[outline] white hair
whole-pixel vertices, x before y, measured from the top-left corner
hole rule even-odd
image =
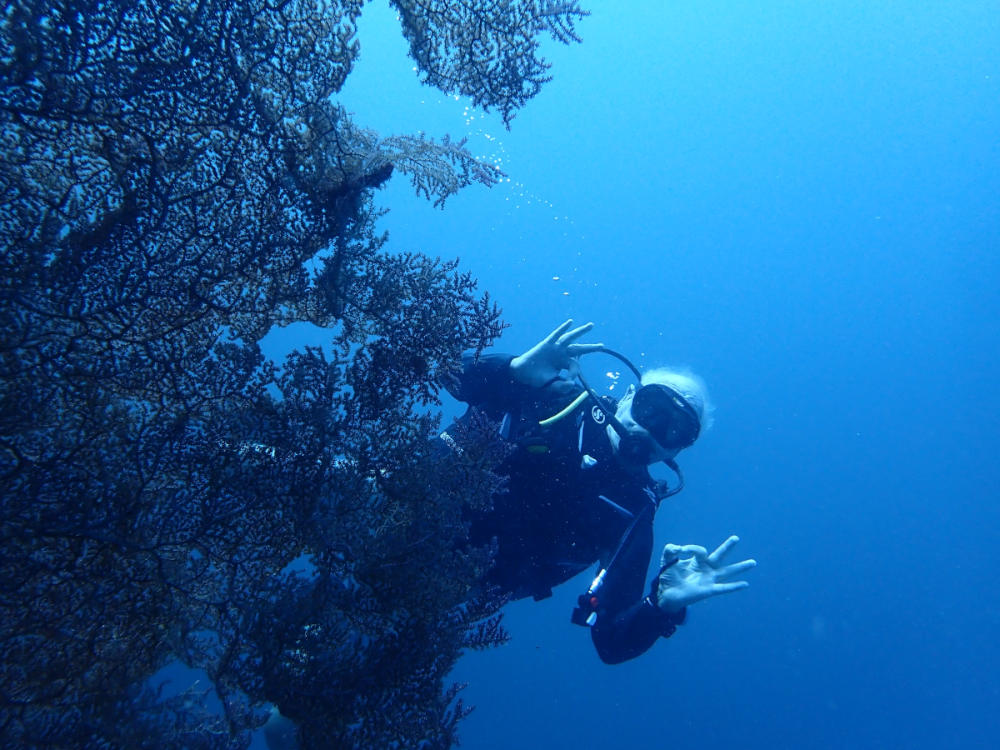
[[[694,409],[698,415],[702,434],[712,425],[714,407],[709,397],[706,385],[700,377],[686,368],[655,368],[644,373],[641,381],[642,385],[657,384],[665,385],[680,394]]]

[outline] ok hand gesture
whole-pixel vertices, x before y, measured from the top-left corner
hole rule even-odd
[[[575,358],[580,355],[601,349],[603,344],[587,344],[573,343],[579,338],[593,328],[593,323],[587,323],[572,330],[568,330],[573,323],[571,318],[563,323],[536,345],[511,361],[510,368],[514,379],[529,386],[541,387],[555,380],[564,369],[573,372],[577,365]]]
[[[705,548],[697,545],[681,545],[668,544],[664,546],[661,561],[661,568],[674,559],[678,560],[661,572],[658,582],[657,603],[660,609],[669,613],[675,613],[684,607],[709,597],[746,588],[749,584],[745,581],[729,581],[734,577],[756,566],[756,560],[750,559],[724,566],[721,560],[740,539],[736,536],[731,536],[710,554]]]

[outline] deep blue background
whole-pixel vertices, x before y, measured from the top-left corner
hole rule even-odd
[[[629,353],[643,366],[688,364],[705,377],[717,406],[715,427],[682,458],[689,487],[657,516],[657,542],[714,544],[740,533],[739,556],[758,559],[749,590],[694,606],[687,626],[639,660],[614,668],[598,662],[585,631],[567,622],[583,580],[563,586],[548,602],[517,602],[507,611],[514,642],[501,649],[464,658],[455,674],[478,709],[463,725],[463,746],[475,750],[512,747],[965,748],[1000,748],[1000,598],[997,594],[1000,418],[997,355],[1000,346],[1000,2],[763,1],[650,0],[592,4],[593,15],[579,25],[583,45],[546,45],[554,78],[505,131],[500,121],[418,84],[395,18],[380,2],[366,8],[361,31],[362,61],[340,99],[360,122],[381,132],[468,135],[473,152],[498,161],[510,180],[493,189],[470,188],[440,211],[417,199],[401,176],[379,195],[392,248],[460,258],[500,303],[510,324],[500,348],[520,352],[566,318],[597,323],[592,338]],[[587,365],[598,381],[617,363],[593,357]]]

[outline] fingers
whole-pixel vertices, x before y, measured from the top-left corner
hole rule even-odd
[[[721,580],[735,576],[755,567],[756,567],[756,560],[749,559],[744,561],[719,568],[716,571],[715,576],[717,580]]]
[[[713,595],[729,593],[747,588],[750,584],[745,581],[738,581],[740,582],[720,583],[716,583],[711,586],[711,595]]]
[[[661,568],[671,559],[678,556],[675,551],[678,547],[675,545],[669,543],[664,545],[661,555],[661,559],[660,564]]]
[[[689,557],[693,557],[702,560],[707,559],[708,555],[706,548],[698,545],[683,545],[665,544],[662,557],[665,562],[669,557],[674,556],[682,558]]]
[[[708,562],[714,566],[716,566],[730,549],[739,541],[739,537],[735,535],[731,535],[708,556]]]
[[[571,344],[567,347],[569,355],[576,356],[588,353],[602,350],[604,347],[603,343],[595,343],[593,344]]]
[[[561,324],[548,335],[544,338],[542,343],[551,343],[556,342],[572,323],[572,319],[568,319]]]
[[[563,325],[555,330],[561,333],[556,340],[556,344],[567,347],[575,340],[591,330],[594,326],[592,321],[567,332],[562,333],[573,321],[568,319]]]

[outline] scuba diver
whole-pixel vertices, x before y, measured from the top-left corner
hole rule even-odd
[[[520,356],[494,354],[465,359],[462,372],[446,385],[453,396],[470,404],[463,421],[477,410],[499,424],[499,433],[511,449],[496,471],[507,478],[504,491],[494,496],[492,510],[469,514],[470,542],[477,546],[495,544],[495,559],[485,580],[513,598],[550,596],[552,589],[599,561],[598,572],[571,615],[572,622],[589,627],[598,654],[605,663],[619,663],[642,655],[659,637],[670,637],[685,619],[686,607],[705,598],[745,588],[749,583],[732,579],[757,565],[753,559],[726,565],[723,559],[739,539],[732,535],[710,553],[702,546],[665,544],[659,571],[647,588],[645,578],[653,547],[653,518],[660,501],[681,491],[684,479],[674,457],[696,441],[704,428],[709,409],[704,387],[697,378],[668,370],[654,370],[643,375],[623,356],[599,344],[576,343],[594,327],[591,323],[572,329],[570,319]],[[598,395],[585,383],[577,358],[598,351],[621,359],[640,382],[619,400]],[[296,748],[295,726],[274,707],[264,730],[268,746],[274,750]],[[451,426],[441,435],[440,449],[461,451],[464,430]],[[652,478],[647,467],[662,460],[678,477],[674,487]]]
[[[659,572],[647,588],[645,578],[653,547],[653,517],[661,501],[683,489],[683,476],[674,458],[698,439],[708,414],[707,396],[699,379],[665,369],[642,374],[625,357],[601,345],[576,342],[594,326],[590,323],[573,329],[569,319],[524,354],[466,357],[462,372],[446,385],[451,394],[470,405],[462,421],[477,409],[499,424],[499,433],[512,449],[497,471],[507,477],[506,491],[496,495],[491,510],[469,514],[471,544],[496,544],[495,563],[485,580],[514,598],[550,596],[552,589],[599,561],[598,573],[572,613],[571,622],[589,627],[599,657],[606,663],[620,663],[645,653],[659,637],[670,637],[684,620],[688,606],[705,598],[746,588],[748,582],[733,579],[757,565],[753,559],[725,565],[723,559],[739,539],[732,535],[711,552],[698,545],[664,545]],[[597,395],[584,381],[577,357],[599,351],[622,360],[640,381],[619,400]],[[672,486],[652,478],[647,467],[663,461],[678,478]],[[450,427],[440,437],[452,450],[461,450],[460,431]]]

